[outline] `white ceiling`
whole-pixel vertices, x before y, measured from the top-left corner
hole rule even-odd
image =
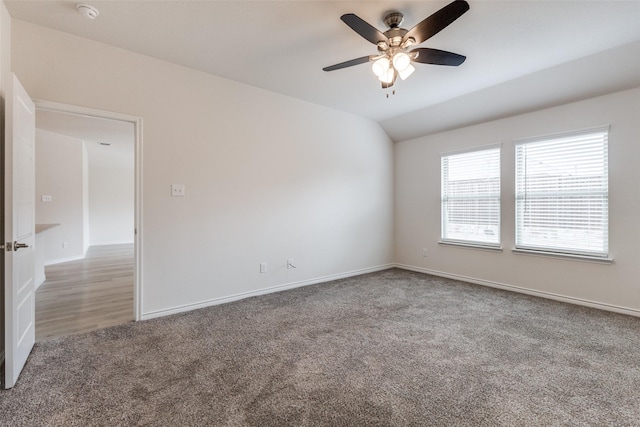
[[[99,9],[101,15],[92,22],[76,12],[75,1],[4,1],[13,17],[85,37],[258,87],[378,121],[395,141],[443,129],[586,97],[605,91],[623,89],[640,85],[640,1],[470,1],[470,10],[444,30],[421,45],[467,55],[467,61],[458,68],[417,64],[415,73],[407,80],[396,84],[396,94],[387,98],[367,64],[330,72],[322,72],[322,67],[374,53],[375,47],[355,33],[338,18],[351,11],[384,32],[382,18],[390,9],[405,13],[404,28],[409,28],[450,2],[446,1],[270,1],[85,1]],[[623,62],[601,64],[604,57]],[[496,108],[497,104],[508,105],[510,109]],[[543,79],[532,77],[542,71]]]
[[[83,140],[87,149],[88,161],[90,166],[95,167],[130,170],[134,170],[135,141],[134,124],[128,122],[41,109],[36,110],[36,128],[55,133]]]

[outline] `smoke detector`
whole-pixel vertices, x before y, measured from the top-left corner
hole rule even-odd
[[[99,15],[99,11],[94,7],[90,5],[86,4],[77,4],[77,8],[78,12],[84,16],[89,19],[94,19]]]

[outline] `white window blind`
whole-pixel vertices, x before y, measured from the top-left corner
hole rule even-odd
[[[516,248],[580,255],[608,257],[608,127],[550,137],[516,142]]]
[[[499,246],[500,242],[500,146],[491,148],[441,156],[441,240],[447,242],[455,242],[488,246]]]

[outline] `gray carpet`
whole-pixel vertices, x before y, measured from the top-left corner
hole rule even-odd
[[[155,320],[129,324],[36,345],[14,390],[0,392],[0,425],[110,425],[399,426],[640,425],[640,319],[526,296],[400,270],[386,271],[263,296]]]

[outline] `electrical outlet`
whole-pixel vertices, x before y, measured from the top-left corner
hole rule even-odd
[[[267,263],[265,262],[261,262],[260,265],[260,273],[267,273]]]
[[[51,202],[52,200],[52,196],[50,195],[41,195],[41,201],[44,202]]]
[[[428,253],[427,248],[423,248],[422,252],[422,256],[425,257],[429,256],[428,255]]]
[[[183,184],[172,184],[171,187],[171,195],[175,197],[181,197],[185,196],[185,185]]]

